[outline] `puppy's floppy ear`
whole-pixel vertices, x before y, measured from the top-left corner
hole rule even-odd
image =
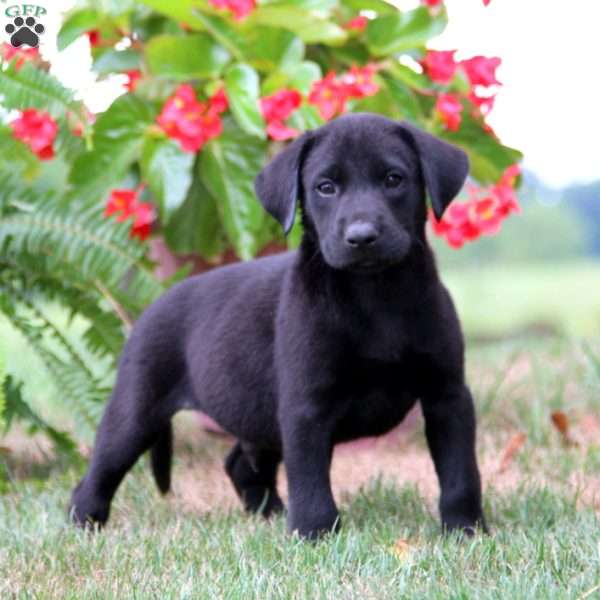
[[[283,150],[260,172],[255,181],[255,192],[266,210],[282,225],[285,235],[291,230],[294,221],[297,199],[300,192],[300,174],[303,159],[309,145],[310,133],[306,132]]]
[[[444,211],[460,190],[469,172],[469,162],[466,153],[458,148],[446,142],[407,123],[402,123],[401,126],[404,136],[411,145],[419,158],[425,185],[431,200],[433,211],[437,219],[441,219]]]

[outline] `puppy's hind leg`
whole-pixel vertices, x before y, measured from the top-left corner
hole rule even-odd
[[[253,513],[259,513],[263,516],[268,518],[271,514],[280,512],[285,508],[277,492],[276,486],[277,468],[282,459],[279,451],[254,448],[243,448],[239,442],[232,448],[225,461],[225,469],[238,495],[242,501],[246,510]]]
[[[73,491],[70,509],[71,516],[75,523],[84,526],[95,524],[103,525],[107,521],[113,496],[126,473],[131,469],[141,454],[153,446],[152,465],[159,488],[164,491],[168,490],[171,446],[171,429],[170,420],[176,410],[169,398],[158,398],[155,390],[142,377],[124,380],[119,378],[112,398],[105,411],[98,429],[93,454],[87,473]]]

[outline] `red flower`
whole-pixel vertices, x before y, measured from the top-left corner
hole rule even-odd
[[[22,67],[25,62],[37,60],[36,59],[40,57],[38,48],[16,48],[8,43],[4,43],[0,48],[0,55],[5,60],[9,62],[15,57],[15,68],[17,71]]]
[[[138,196],[139,190],[123,189],[116,189],[112,191],[105,208],[104,215],[106,217],[117,215],[117,221],[120,222],[124,221],[135,214],[135,208],[138,202]]]
[[[104,213],[105,218],[113,215],[117,215],[116,221],[121,222],[133,218],[132,228],[130,234],[131,237],[137,237],[143,241],[150,235],[153,221],[157,218],[152,204],[139,201],[140,187],[136,190],[126,189],[117,189],[113,190],[107,202]]]
[[[267,123],[267,133],[272,139],[280,141],[296,137],[300,132],[295,129],[287,127],[283,122],[300,106],[302,99],[301,94],[296,90],[282,89],[274,94],[260,99],[260,103],[261,111]]]
[[[372,79],[377,69],[374,65],[368,65],[363,67],[352,66],[349,72],[341,76],[341,81],[345,88],[346,95],[351,98],[361,98],[374,95],[379,91],[379,85]]]
[[[443,0],[421,0],[424,5],[431,7],[435,7],[440,5],[443,4]]]
[[[501,63],[501,59],[497,57],[488,58],[483,56],[476,56],[470,59],[461,61],[461,64],[464,69],[471,84],[484,86],[497,85],[502,85],[496,78],[495,71]]]
[[[495,101],[495,95],[484,97],[479,96],[473,91],[471,91],[468,96],[469,100],[476,106],[478,107],[482,114],[487,115],[493,108]]]
[[[317,106],[320,116],[325,120],[329,120],[336,115],[344,112],[347,99],[352,98],[359,99],[376,94],[380,89],[378,84],[372,79],[377,69],[375,65],[367,65],[363,67],[352,66],[350,70],[338,78],[334,72],[329,72],[326,77],[313,83],[308,99],[309,103]]]
[[[326,77],[313,83],[310,93],[308,97],[308,102],[316,106],[322,119],[327,121],[333,118],[336,114],[344,112],[348,89],[345,85],[338,81],[334,72],[329,72]]]
[[[438,222],[431,210],[429,216],[432,227],[435,234],[445,238],[450,246],[457,249],[463,246],[466,241],[472,241],[476,239],[480,236],[480,231],[470,220],[470,203],[454,203],[450,205],[444,214],[441,220]]]
[[[93,48],[102,46],[102,41],[101,34],[99,30],[93,29],[95,30],[90,30],[86,32],[90,45]]]
[[[58,131],[58,125],[48,113],[34,109],[28,109],[22,112],[21,116],[14,120],[10,125],[12,129],[14,138],[20,140],[29,146],[33,153],[37,155],[40,160],[49,160],[55,157],[53,145]]]
[[[430,210],[429,218],[433,231],[437,235],[445,238],[449,245],[455,248],[460,248],[467,241],[472,241],[483,235],[493,235],[499,232],[503,220],[511,214],[521,211],[514,189],[516,178],[520,173],[519,165],[513,165],[506,169],[498,182],[489,188],[480,188],[473,186],[469,188],[469,199],[465,202],[451,204],[439,222]]]
[[[445,85],[449,83],[453,77],[458,67],[458,63],[454,59],[455,50],[449,51],[442,51],[428,50],[425,57],[421,63],[426,73],[433,82]]]
[[[488,6],[490,4],[491,0],[483,0],[483,2],[484,6]]]
[[[519,164],[513,164],[506,169],[503,174],[499,183],[508,186],[513,187],[515,186],[517,177],[521,174],[521,170]]]
[[[250,14],[256,7],[256,0],[209,0],[210,4],[217,9],[228,10],[232,12],[235,20],[242,20]]]
[[[189,152],[196,152],[208,141],[220,135],[222,131],[222,124],[219,114],[227,109],[227,101],[222,89],[205,103],[198,102],[193,87],[187,84],[178,87],[174,95],[167,100],[156,121],[170,138],[178,140],[183,150]]]
[[[476,199],[470,202],[468,206],[469,210],[469,221],[472,226],[482,234],[492,235],[497,234],[500,229],[502,220],[505,217],[499,209],[499,204],[497,199],[490,195],[481,199]]]
[[[462,119],[461,115],[463,108],[462,104],[456,96],[451,94],[440,94],[436,102],[435,109],[447,128],[452,131],[457,131],[460,127],[461,119]]]
[[[126,89],[130,92],[134,92],[137,86],[138,81],[142,78],[142,74],[140,70],[129,70],[125,72],[126,77],[127,75],[128,81],[124,85]]]
[[[153,223],[156,217],[153,206],[149,203],[140,202],[135,209],[135,216],[130,235],[132,237],[137,237],[143,241],[149,237],[151,233]]]
[[[498,211],[505,217],[513,213],[520,212],[520,206],[514,188],[516,184],[516,180],[521,172],[518,163],[508,167],[504,172],[498,183],[493,186],[492,192],[498,201],[499,205]]]
[[[219,114],[227,111],[229,106],[228,98],[227,97],[224,88],[220,88],[213,96],[209,98],[209,109]]]
[[[345,24],[343,27],[348,30],[353,30],[361,32],[367,27],[369,20],[366,16],[356,16]]]

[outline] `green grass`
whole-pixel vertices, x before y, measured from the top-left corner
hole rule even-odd
[[[575,437],[582,416],[600,416],[600,378],[595,361],[600,355],[598,342],[583,346],[580,342],[514,341],[469,349],[469,373],[478,403],[481,463],[485,482],[485,511],[493,534],[465,540],[441,537],[435,499],[419,491],[420,480],[401,485],[385,474],[380,475],[375,451],[370,480],[357,494],[341,493],[342,532],[312,545],[286,534],[283,516],[269,522],[221,506],[216,500],[207,513],[188,507],[177,494],[169,500],[159,498],[143,460],[126,479],[115,500],[109,527],[94,536],[67,525],[65,513],[69,495],[84,467],[48,463],[45,469],[29,472],[18,467],[16,455],[8,461],[13,478],[0,502],[0,598],[188,598],[275,599],[336,598],[577,599],[600,584],[600,439],[582,439],[579,446],[565,447],[551,423],[550,412],[558,406],[570,416]],[[185,470],[208,488],[200,492],[208,494],[215,483],[208,467],[221,460],[228,444],[205,435],[200,445],[179,424],[174,481],[181,482]],[[527,432],[528,440],[505,476],[494,472],[505,441],[517,431]],[[404,448],[427,456],[421,427],[397,450],[399,461]],[[398,556],[392,549],[399,538],[408,544],[408,551]],[[595,487],[596,499],[573,481],[574,477]],[[555,392],[558,379],[571,377],[558,400]]]
[[[372,449],[365,467],[351,451],[339,459],[362,466],[365,484],[357,493],[335,489],[341,500],[342,532],[312,545],[286,533],[283,516],[268,523],[231,508],[215,490],[224,483],[214,475],[228,444],[204,435],[199,443],[193,421],[178,420],[174,494],[168,499],[158,497],[145,460],[127,477],[114,502],[110,525],[97,536],[75,529],[66,522],[69,494],[85,467],[39,455],[36,441],[17,435],[0,442],[11,447],[10,453],[0,451],[0,464],[10,476],[0,495],[0,598],[67,598],[334,599],[579,599],[600,597],[600,462],[600,336],[580,340],[561,336],[526,337],[522,335],[484,344],[467,343],[467,368],[479,415],[479,452],[484,481],[484,503],[492,534],[465,540],[440,535],[435,495],[427,491],[425,471],[402,481],[389,468],[389,461],[429,461],[421,425],[389,450]],[[545,294],[556,308],[552,322],[566,323],[573,316],[568,294],[550,293],[553,287],[586,280],[588,298],[572,300],[582,311],[581,322],[593,322],[600,303],[590,282],[597,268],[580,264],[564,270],[520,272],[516,289],[526,290],[520,300],[532,308],[513,315],[519,296],[499,271],[487,272],[487,285],[497,290],[479,306],[471,289],[473,275],[458,271],[447,276],[468,330],[480,337],[493,334],[497,318],[504,323],[501,334],[547,318]],[[29,380],[30,398],[55,425],[68,427],[68,413],[42,370],[33,369],[28,353],[13,334],[0,324],[0,351],[8,352],[8,364]],[[520,431],[528,437],[504,473],[497,470],[507,442]],[[569,416],[571,434],[578,444],[566,446],[550,420],[557,409]],[[185,503],[184,490],[204,497],[201,506]],[[397,540],[405,540],[408,550],[397,555],[392,548]],[[597,304],[580,308],[594,297]]]
[[[218,509],[203,517],[179,514],[163,501],[158,501],[148,478],[139,474],[129,480],[117,501],[112,526],[96,536],[72,528],[65,523],[64,504],[71,477],[55,477],[45,490],[23,484],[18,493],[5,497],[0,507],[0,597],[44,598],[198,598],[265,599],[404,598],[577,599],[600,582],[600,521],[594,511],[577,509],[573,498],[560,496],[548,490],[528,487],[506,496],[487,491],[486,506],[493,534],[469,540],[439,537],[438,524],[417,492],[377,482],[342,506],[343,531],[314,545],[286,535],[282,517],[268,523],[242,515],[240,511],[223,512]],[[399,537],[408,543],[408,551],[399,557],[391,550]]]
[[[443,271],[441,276],[449,289],[457,306],[467,336],[476,337],[518,334],[524,327],[571,336],[600,336],[600,262],[575,261],[552,264],[495,265]]]

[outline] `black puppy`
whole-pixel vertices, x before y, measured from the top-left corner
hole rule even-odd
[[[444,529],[471,529],[483,523],[479,474],[475,454],[475,418],[472,398],[464,380],[462,335],[452,301],[440,281],[425,237],[426,189],[438,218],[463,185],[469,167],[464,152],[411,126],[374,115],[358,114],[341,117],[318,130],[305,133],[277,156],[256,179],[256,193],[268,212],[289,232],[300,199],[305,233],[299,251],[222,268],[177,284],[148,309],[137,322],[123,352],[114,393],[101,422],[89,471],[73,492],[71,512],[77,523],[105,523],[116,487],[141,454],[150,448],[153,472],[161,492],[169,490],[172,443],[171,417],[181,409],[201,409],[239,440],[226,459],[225,468],[246,508],[267,515],[284,508],[276,490],[276,469],[283,458],[289,483],[289,529],[311,538],[337,527],[339,520],[330,485],[329,473],[333,447],[338,442],[382,434],[396,426],[419,399],[425,416],[426,434],[441,486],[440,510]]]

